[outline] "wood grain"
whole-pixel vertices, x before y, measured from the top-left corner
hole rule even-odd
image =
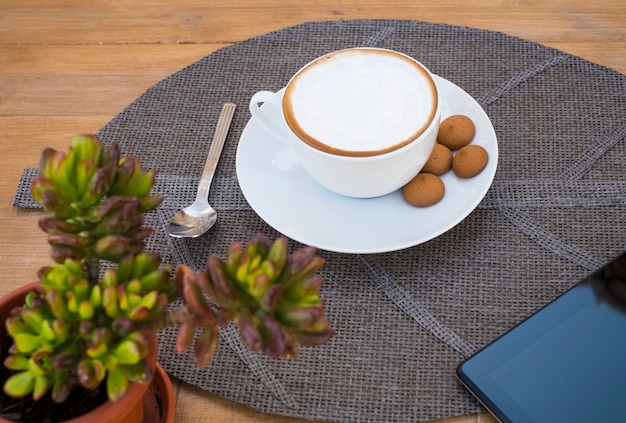
[[[40,212],[12,208],[11,201],[23,168],[37,166],[40,151],[47,146],[65,149],[73,135],[97,131],[147,89],[172,73],[219,49],[261,34],[309,21],[386,18],[426,21],[494,30],[559,49],[626,74],[626,2],[618,0],[425,0],[416,1],[400,0],[176,0],[124,0],[0,0],[0,182],[0,294],[34,279],[38,268],[47,262],[48,247],[36,224]],[[302,420],[263,414],[177,382],[178,402],[176,422],[183,423],[210,421],[288,423]],[[492,423],[496,421],[486,414],[448,418],[445,423]]]

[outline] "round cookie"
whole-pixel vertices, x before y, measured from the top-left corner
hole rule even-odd
[[[445,186],[441,179],[436,175],[429,173],[419,173],[402,188],[402,194],[404,199],[410,204],[417,207],[427,207],[435,204],[441,200],[445,193]]]
[[[451,150],[457,150],[469,144],[475,135],[475,126],[472,120],[468,117],[464,115],[452,115],[442,121],[439,127],[437,142],[447,147]]]
[[[452,168],[454,173],[461,178],[470,178],[475,176],[481,172],[484,169],[488,162],[488,153],[484,148],[478,145],[468,145],[459,150],[455,155],[452,161]]]
[[[451,167],[452,160],[453,156],[451,150],[447,147],[443,145],[439,144],[435,144],[430,156],[426,163],[422,169],[422,172],[431,173],[435,175],[440,176],[447,172]]]

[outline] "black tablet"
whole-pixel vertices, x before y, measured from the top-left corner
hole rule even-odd
[[[584,422],[601,423],[626,422],[626,252],[606,266],[590,275],[552,302],[462,363],[457,370],[457,375],[462,384],[501,422],[526,423]]]

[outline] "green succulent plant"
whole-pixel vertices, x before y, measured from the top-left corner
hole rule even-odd
[[[262,234],[253,235],[246,244],[232,243],[223,261],[217,254],[209,256],[205,270],[195,272],[185,265],[179,266],[174,275],[170,266],[162,264],[159,256],[145,253],[145,240],[153,231],[144,227],[144,214],[162,203],[163,195],[151,194],[156,172],[142,169],[137,159],[121,157],[117,143],[105,148],[96,136],[79,136],[74,139],[67,154],[48,149],[42,155],[39,177],[33,180],[31,190],[33,196],[50,215],[40,220],[40,227],[47,233],[54,265],[44,267],[39,271],[40,289],[29,293],[23,306],[14,309],[4,325],[14,341],[4,365],[14,373],[4,384],[4,391],[11,396],[41,398],[49,392],[55,402],[63,402],[75,384],[94,390],[106,383],[108,397],[114,401],[122,397],[131,382],[147,383],[153,377],[145,361],[148,351],[147,332],[178,325],[176,350],[182,352],[193,346],[197,365],[204,368],[211,360],[217,347],[220,326],[235,321],[243,340],[250,350],[263,352],[273,357],[295,358],[299,346],[315,346],[327,342],[334,333],[324,312],[319,290],[324,280],[317,272],[325,262],[312,247],[304,247],[289,256],[287,239],[281,237],[272,242]],[[114,265],[101,272],[100,265],[104,259]]]
[[[179,266],[175,275],[176,287],[195,316],[206,316],[209,323],[214,319],[210,305],[203,299],[205,293],[219,304],[218,321],[233,321],[237,324],[242,340],[251,351],[261,351],[272,357],[291,358],[296,357],[298,345],[312,346],[324,343],[332,337],[333,331],[325,315],[319,290],[324,280],[316,271],[324,264],[323,258],[317,256],[315,247],[305,247],[291,255],[287,254],[287,239],[280,237],[272,243],[262,234],[255,234],[244,247],[241,243],[234,243],[229,247],[225,260],[214,254],[209,257],[204,271],[195,274],[188,266]],[[187,349],[194,335],[193,319],[181,325],[177,345],[179,351]],[[212,326],[208,326],[206,337],[213,342],[217,340]],[[206,351],[214,350],[215,344],[206,345]],[[197,363],[202,367],[206,362],[206,357]]]

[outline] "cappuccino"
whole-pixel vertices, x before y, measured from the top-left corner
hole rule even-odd
[[[357,198],[370,198],[388,194],[408,183],[425,164],[435,144],[441,116],[441,105],[434,79],[426,68],[412,58],[394,51],[370,48],[354,48],[328,54],[306,65],[290,79],[285,89],[277,92],[259,91],[252,96],[249,106],[253,119],[278,141],[290,146],[296,160],[316,182],[336,193]]]
[[[359,157],[380,155],[402,148],[416,139],[431,125],[438,109],[438,98],[436,86],[429,72],[414,59],[394,51],[371,48],[357,48],[338,51],[319,58],[302,69],[292,78],[285,91],[282,106],[285,120],[295,135],[310,146],[321,151],[335,155]]]

